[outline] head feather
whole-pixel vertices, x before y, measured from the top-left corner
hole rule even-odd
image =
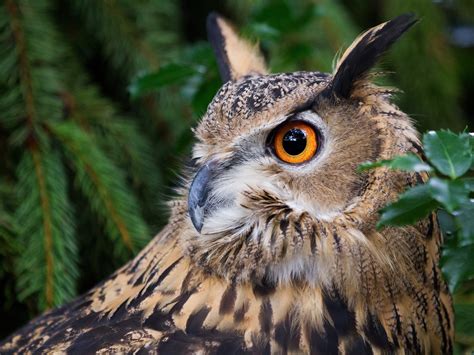
[[[365,77],[368,72],[397,39],[414,24],[419,20],[412,14],[403,14],[390,21],[381,24],[368,30],[359,36],[344,53],[337,63],[333,80],[328,88],[330,95],[343,98],[349,98],[356,83]]]
[[[230,80],[236,80],[246,75],[253,74],[266,74],[267,71],[264,60],[259,51],[258,45],[254,45],[239,37],[231,25],[223,18],[215,13],[211,13],[207,19],[207,29],[209,41],[214,50],[222,80],[226,82]]]

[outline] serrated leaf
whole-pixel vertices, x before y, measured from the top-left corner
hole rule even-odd
[[[441,204],[447,211],[452,213],[469,200],[469,191],[466,186],[464,182],[460,180],[454,180],[442,179],[434,177],[429,180],[428,184],[433,198]]]
[[[156,72],[143,75],[135,78],[128,88],[130,94],[132,98],[136,98],[148,93],[159,89],[165,86],[181,83],[196,74],[201,72],[204,69],[200,66],[185,64],[171,63],[164,66]]]
[[[379,162],[366,162],[359,165],[358,171],[363,171],[379,167],[385,167],[396,170],[413,171],[418,172],[425,171],[429,172],[433,170],[429,165],[421,160],[417,155],[413,154],[406,154],[408,155],[398,156],[392,159],[377,161]]]
[[[409,189],[402,194],[400,196],[398,200],[382,209],[377,228],[384,226],[391,225],[399,226],[411,224],[427,216],[427,215],[438,207],[438,202],[432,198],[430,187],[427,185],[419,185]]]
[[[436,168],[439,172],[454,179],[462,175],[470,169],[472,161],[472,155],[469,135],[464,133],[458,135],[452,132],[444,130],[438,131],[431,131],[423,135],[424,150],[428,159]]]

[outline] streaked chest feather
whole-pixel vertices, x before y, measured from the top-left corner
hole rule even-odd
[[[287,285],[278,285],[269,276],[253,284],[238,284],[208,275],[193,265],[188,257],[184,256],[177,242],[164,242],[157,241],[134,260],[103,284],[68,307],[47,314],[23,330],[23,338],[11,339],[11,346],[24,352],[35,349],[46,351],[65,351],[69,353],[129,351],[141,349],[147,353],[278,353],[297,352],[328,354],[332,353],[361,354],[379,353],[383,351],[434,352],[438,349],[449,352],[452,323],[449,312],[450,300],[442,284],[432,287],[433,272],[427,272],[425,284],[408,281],[404,288],[384,278],[382,274],[368,267],[360,268],[361,283],[357,284],[358,290],[353,289],[349,281],[344,288],[335,279],[311,285],[305,281],[294,277]],[[329,270],[314,270],[315,274]],[[24,341],[30,337],[36,341]]]

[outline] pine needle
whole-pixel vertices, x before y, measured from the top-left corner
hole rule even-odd
[[[65,122],[49,127],[63,147],[69,163],[75,172],[75,184],[89,201],[89,205],[99,220],[104,225],[106,234],[111,240],[115,255],[119,257],[128,256],[143,247],[149,239],[149,231],[141,215],[138,203],[132,191],[126,182],[124,174],[103,152],[95,143],[91,136],[77,125],[71,122]]]
[[[46,148],[33,147],[24,153],[17,170],[18,182],[16,189],[17,197],[20,202],[15,214],[15,222],[18,227],[19,238],[21,245],[21,252],[17,260],[19,299],[23,300],[35,296],[37,300],[39,309],[50,308],[61,304],[75,296],[76,280],[78,275],[76,238],[74,234],[73,211],[68,197],[66,177],[59,155]]]

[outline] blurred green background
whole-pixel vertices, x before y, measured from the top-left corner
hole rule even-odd
[[[59,305],[87,290],[130,258],[167,222],[166,202],[173,196],[180,169],[192,146],[191,131],[221,84],[212,52],[206,41],[205,18],[213,9],[231,19],[249,38],[258,40],[273,72],[300,70],[331,71],[334,56],[350,44],[359,32],[404,12],[414,12],[422,19],[395,47],[379,67],[388,73],[382,80],[403,90],[396,100],[403,110],[411,115],[420,131],[443,128],[459,131],[474,123],[474,2],[470,0],[355,0],[255,0],[198,1],[184,0],[0,0],[0,320],[0,339],[45,309]],[[474,346],[474,260],[457,246],[449,252],[459,253],[458,284],[456,291],[458,339],[457,350],[466,351]]]

